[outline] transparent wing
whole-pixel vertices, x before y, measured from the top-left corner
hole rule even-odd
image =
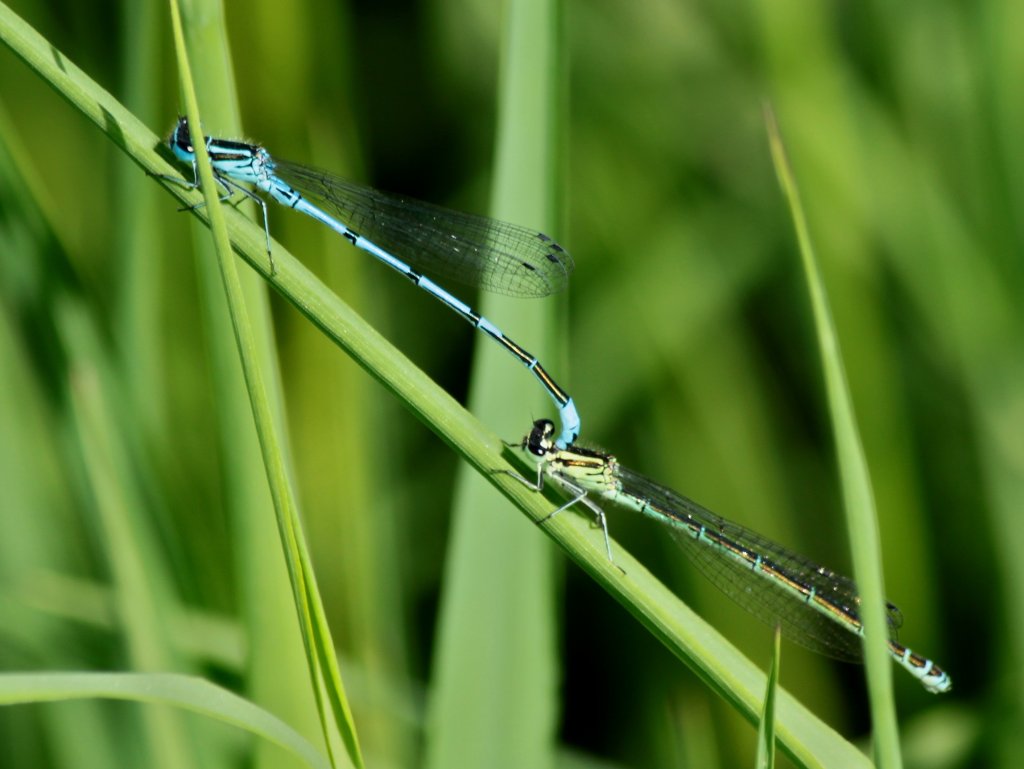
[[[780,625],[784,634],[792,640],[819,653],[847,661],[862,660],[861,641],[858,631],[860,597],[853,581],[813,562],[752,531],[718,516],[692,501],[626,468],[620,468],[618,474],[624,493],[648,503],[650,514],[670,528],[676,540],[698,569],[728,596],[756,617],[769,625]],[[890,638],[894,639],[903,617],[895,606],[887,604]]]
[[[317,170],[284,161],[275,161],[274,170],[284,181],[335,215],[348,227],[419,271],[438,278],[447,279],[501,294],[520,297],[543,297],[565,289],[573,267],[572,257],[556,241],[537,231],[481,216],[458,212],[417,200],[395,196],[353,183]]]

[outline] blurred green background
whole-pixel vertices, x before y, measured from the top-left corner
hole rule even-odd
[[[762,113],[765,99],[777,110],[823,266],[877,495],[888,595],[904,612],[903,642],[940,662],[953,676],[954,693],[933,697],[901,671],[894,672],[909,767],[1019,766],[1024,680],[1024,520],[1024,368],[1022,362],[1024,62],[1019,44],[1024,8],[1012,3],[649,2],[568,2],[562,12],[566,98],[559,171],[564,175],[564,223],[557,234],[578,265],[567,298],[568,353],[547,367],[574,396],[584,419],[583,440],[615,452],[624,463],[841,572],[850,568],[816,345],[790,221],[771,167]],[[220,290],[197,275],[193,225],[166,194],[6,49],[1,49],[0,80],[0,671],[159,669],[197,672],[255,698],[315,736],[307,689],[276,564],[246,561],[230,508],[264,503],[260,475],[238,476],[235,437],[223,429],[221,370],[234,365],[203,311],[203,294]],[[274,298],[272,308],[296,479],[314,560],[370,766],[418,766],[430,733],[425,730],[457,457],[288,305]],[[227,2],[226,23],[245,134],[282,156],[329,168],[377,187],[476,212],[488,211],[503,7],[486,1],[288,3]],[[583,574],[571,567],[558,573],[560,686],[553,693],[559,766],[743,766],[752,762],[754,732]],[[143,0],[86,3],[13,2],[10,6],[159,134],[167,133],[180,109],[166,6]],[[273,233],[444,388],[463,401],[475,337],[467,324],[304,218],[271,208]],[[0,708],[0,767],[153,766],[137,705],[80,703]],[[770,634],[687,567],[670,539],[644,521],[612,513],[613,534],[755,661],[768,666]],[[782,685],[849,739],[868,740],[862,671],[783,644]],[[110,579],[145,572],[169,656],[141,664]],[[283,765],[280,754],[252,756],[250,740],[193,718],[186,731],[207,765]],[[116,487],[96,488],[95,447],[81,436],[92,419],[114,430]],[[517,441],[537,414],[510,404],[506,439]],[[261,649],[282,659],[276,671],[254,674],[246,662]],[[530,350],[538,344],[500,315],[493,319]],[[532,378],[506,360],[507,373],[533,395]],[[114,522],[101,513],[111,494],[126,515]],[[243,632],[264,611],[264,634]]]

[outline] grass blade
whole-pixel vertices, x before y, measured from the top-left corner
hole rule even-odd
[[[168,705],[200,714],[246,730],[293,753],[314,769],[327,769],[329,765],[312,745],[293,729],[271,713],[224,689],[199,678],[173,674],[90,673],[0,673],[0,705],[25,704],[99,698],[126,700],[140,703]]]
[[[558,718],[556,640],[552,553],[547,544],[499,503],[486,477],[462,467],[457,487],[449,561],[442,607],[429,730],[428,766],[544,767],[552,765],[555,730]],[[561,83],[560,0],[517,0],[506,7],[499,91],[498,141],[491,215],[553,233],[557,226],[557,138],[562,117],[557,96]],[[511,371],[507,354],[478,334],[469,401],[471,410],[487,423],[513,435],[526,427],[530,412],[551,407],[525,371]],[[551,360],[554,344],[533,345],[550,325],[551,307],[492,295],[481,298],[481,312],[515,328],[516,338],[530,340],[529,349],[542,360]]]
[[[867,464],[857,425],[837,335],[796,185],[774,115],[770,109],[766,109],[766,118],[774,163],[793,218],[815,321],[840,472],[855,574],[861,598],[860,613],[865,629],[864,649],[875,741],[875,750],[879,766],[896,768],[902,765],[892,688],[892,666],[886,647],[888,638],[877,517]]]

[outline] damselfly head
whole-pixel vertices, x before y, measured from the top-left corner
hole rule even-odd
[[[537,458],[543,458],[553,450],[554,446],[553,436],[555,432],[555,424],[549,419],[540,419],[535,421],[529,434],[523,438],[521,447]]]
[[[190,131],[187,117],[183,116],[179,116],[178,121],[168,140],[168,144],[171,149],[178,158],[187,161],[191,160],[195,152],[192,144]]]

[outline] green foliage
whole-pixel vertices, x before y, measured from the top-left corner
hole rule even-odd
[[[955,692],[934,698],[897,668],[892,675],[907,766],[1013,765],[1019,759],[1024,630],[1022,405],[1020,189],[1023,183],[1020,12],[1015,6],[656,3],[572,3],[561,11],[564,128],[553,140],[552,175],[564,177],[564,214],[547,212],[578,264],[567,299],[566,352],[544,362],[577,399],[584,437],[613,451],[628,465],[841,572],[852,573],[821,363],[790,214],[773,174],[761,108],[768,97],[779,119],[834,318],[876,504],[887,595],[906,615],[902,639],[950,670]],[[325,756],[286,572],[230,329],[216,314],[223,301],[206,230],[193,229],[151,175],[173,171],[157,141],[181,110],[167,9],[162,4],[45,4],[23,0],[14,9],[48,40],[27,63],[0,52],[0,262],[0,671],[128,671],[205,677],[147,700],[236,716],[251,731],[290,745],[291,753],[176,709],[95,701],[0,708],[4,767],[232,765],[255,751],[259,765],[290,765],[307,746]],[[425,702],[437,694],[438,604],[459,578],[446,545],[460,455],[538,519],[552,506],[502,475],[501,444],[375,334],[374,328],[460,401],[466,395],[473,332],[435,303],[304,218],[271,208],[271,229],[320,281],[280,249],[270,302],[254,279],[256,337],[279,358],[263,363],[272,398],[281,398],[282,459],[296,488],[311,558],[368,766],[418,766],[426,752]],[[486,213],[495,149],[500,57],[508,22],[493,2],[363,5],[259,2],[187,5],[190,48],[229,52],[195,67],[206,129],[236,134],[238,97],[246,133],[281,155],[454,207]],[[555,590],[549,562],[530,560],[562,627],[557,649],[536,650],[550,691],[518,690],[513,707],[562,714],[553,760],[568,765],[750,765],[765,679],[648,575],[648,568],[750,658],[767,668],[772,636],[690,571],[655,526],[609,512],[622,574],[604,561],[600,536],[583,516],[561,515],[544,528],[627,608],[626,612],[573,567]],[[856,741],[869,731],[863,672],[784,645],[776,713],[777,765],[846,765],[862,758],[809,713]],[[554,416],[527,372],[497,355],[488,373],[518,389],[502,414],[473,411],[505,440],[518,440],[535,416]],[[495,322],[536,353],[551,334],[516,319],[553,303],[495,309]],[[265,273],[261,230],[225,209],[235,248]],[[524,629],[486,622],[475,629],[481,655]],[[538,675],[523,656],[485,660],[516,682]],[[536,594],[510,563],[506,602]],[[498,714],[505,691],[471,707]],[[108,681],[92,681],[79,694],[107,697]],[[19,31],[0,5],[6,45]],[[520,605],[487,616],[529,616]]]

